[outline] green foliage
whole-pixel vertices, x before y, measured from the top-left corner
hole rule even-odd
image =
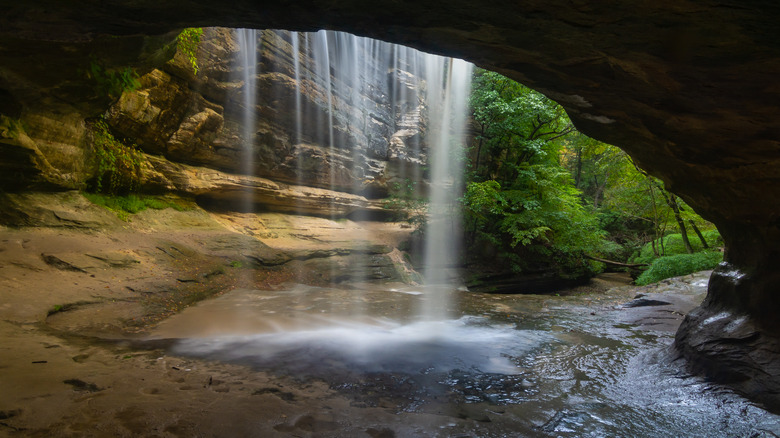
[[[417,182],[407,179],[402,183],[395,183],[391,188],[391,195],[383,201],[382,207],[393,212],[392,220],[399,221],[404,221],[410,224],[414,228],[415,232],[420,232],[427,223],[429,202],[426,199],[420,198],[417,192]]]
[[[177,48],[187,59],[192,67],[194,73],[197,74],[199,70],[197,59],[197,49],[203,34],[203,28],[186,28],[177,36]]]
[[[94,181],[93,189],[97,192],[104,192],[115,194],[131,192],[138,188],[142,175],[142,168],[144,161],[144,156],[139,150],[132,146],[128,146],[117,140],[111,133],[108,126],[102,119],[92,125],[93,154],[97,169]]]
[[[543,95],[496,73],[478,69],[475,74],[470,101],[477,130],[471,155],[473,162],[470,180],[484,180],[493,179],[504,185],[517,177],[517,167],[525,163],[546,163],[557,165],[560,140],[575,130],[561,107]]]
[[[506,263],[515,272],[538,268],[542,264],[557,266],[561,273],[572,277],[590,273],[597,267],[582,258],[583,253],[599,254],[604,245],[603,234],[594,215],[582,204],[580,191],[575,188],[571,174],[562,165],[560,159],[565,139],[574,134],[575,130],[562,108],[541,94],[495,73],[479,70],[475,75],[471,102],[477,133],[470,155],[471,164],[463,199],[468,244],[478,247],[487,242],[498,250],[497,263]]]
[[[113,69],[107,68],[97,60],[93,59],[90,64],[87,74],[95,83],[95,90],[98,95],[105,96],[115,99],[119,97],[123,92],[136,90],[141,86],[137,72],[132,67],[127,67],[123,69]]]
[[[130,215],[138,213],[149,208],[159,210],[170,208],[180,211],[190,210],[191,207],[179,201],[149,196],[143,196],[133,195],[121,196],[107,195],[95,193],[84,193],[83,195],[91,202],[114,212],[122,220],[129,221]]]
[[[234,260],[230,262],[229,266],[233,268],[239,268],[243,267],[243,263],[241,261],[237,260]]]
[[[723,259],[723,254],[715,251],[702,251],[691,254],[679,254],[668,256],[660,257],[654,260],[650,268],[646,271],[636,280],[636,284],[641,285],[645,285],[659,281],[664,279],[688,274],[704,270],[714,269]]]
[[[578,191],[571,186],[569,174],[558,167],[539,165],[526,165],[511,188],[503,189],[497,181],[473,182],[468,184],[463,200],[466,212],[467,223],[471,224],[481,237],[510,251],[519,246],[538,256],[552,257],[555,261],[572,269],[588,268],[577,259],[584,253],[599,253],[604,243],[595,216],[589,213],[579,201]],[[513,270],[522,270],[516,262]]]
[[[670,234],[662,238],[655,241],[656,246],[662,248],[665,256],[678,255],[687,253],[684,247],[681,234]],[[638,256],[633,259],[633,263],[652,263],[656,257],[652,248],[653,242],[646,244],[642,247]],[[723,242],[722,238],[717,230],[702,231],[702,233],[710,248],[722,246]],[[701,242],[695,234],[691,233],[688,237],[695,252],[702,251],[703,249]]]

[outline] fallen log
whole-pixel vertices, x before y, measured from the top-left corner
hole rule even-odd
[[[611,265],[628,268],[635,269],[639,269],[649,267],[650,265],[645,263],[631,264],[613,261],[591,256],[586,254],[585,257],[592,260]]]

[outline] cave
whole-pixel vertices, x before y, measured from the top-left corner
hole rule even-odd
[[[780,39],[776,30],[780,6],[771,2],[670,2],[613,4],[576,1],[518,2],[385,2],[367,7],[364,2],[299,1],[262,4],[241,0],[226,3],[198,0],[167,2],[154,1],[69,3],[34,0],[4,3],[0,25],[0,111],[17,114],[21,108],[56,104],[62,100],[90,115],[102,103],[87,91],[72,87],[77,61],[95,50],[91,43],[116,56],[113,62],[152,66],[154,39],[170,40],[178,29],[193,26],[214,26],[300,30],[334,29],[410,46],[433,53],[459,57],[507,76],[540,91],[563,105],[578,129],[590,136],[620,147],[720,230],[726,243],[725,262],[713,273],[705,303],[687,316],[676,336],[676,348],[694,371],[731,385],[775,411],[780,410],[780,318],[780,301],[775,296],[780,280],[780,171],[780,84]],[[122,55],[105,42],[104,36],[121,36]]]

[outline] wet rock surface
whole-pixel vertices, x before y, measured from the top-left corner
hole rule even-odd
[[[52,337],[41,332],[0,324],[0,330],[10,339],[36,340],[13,352],[10,370],[14,372],[32,364],[24,362],[26,356],[40,362],[34,366],[60,366],[52,375],[47,398],[40,398],[33,387],[22,391],[28,402],[0,398],[14,414],[3,421],[9,430],[66,437],[74,431],[89,436],[94,429],[143,435],[159,429],[184,433],[240,434],[246,436],[504,436],[511,433],[526,436],[641,435],[768,436],[780,432],[780,420],[725,389],[686,375],[667,354],[674,330],[643,323],[648,318],[631,313],[639,309],[621,307],[638,293],[634,287],[601,288],[560,297],[459,293],[457,307],[465,313],[480,314],[443,322],[438,333],[436,323],[421,332],[413,329],[415,321],[394,325],[390,320],[411,313],[422,297],[410,289],[320,289],[298,286],[267,291],[242,289],[190,309],[160,325],[157,334],[166,336],[167,350],[159,350],[160,342],[121,347]],[[643,288],[639,291],[673,302],[702,299],[706,273]],[[355,319],[354,306],[362,306],[367,315],[382,316],[384,320]],[[50,401],[61,403],[44,418],[34,415]],[[100,394],[100,407],[88,403],[85,394]],[[362,352],[351,343],[354,337],[362,337]],[[418,336],[420,349],[413,349]]]

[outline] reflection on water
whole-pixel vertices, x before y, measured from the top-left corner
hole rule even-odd
[[[442,321],[416,321],[408,317],[422,297],[407,290],[346,290],[297,287],[287,291],[236,291],[183,312],[160,327],[157,337],[178,338],[175,353],[244,364],[304,381],[314,379],[327,382],[332,389],[364,406],[385,408],[400,413],[426,413],[453,417],[450,429],[431,431],[431,436],[551,436],[555,437],[652,436],[770,437],[780,435],[780,419],[724,389],[710,385],[698,378],[686,376],[667,353],[674,332],[648,330],[621,320],[613,302],[607,298],[495,296],[459,292],[459,318]],[[359,318],[349,314],[356,306],[364,312]]]

